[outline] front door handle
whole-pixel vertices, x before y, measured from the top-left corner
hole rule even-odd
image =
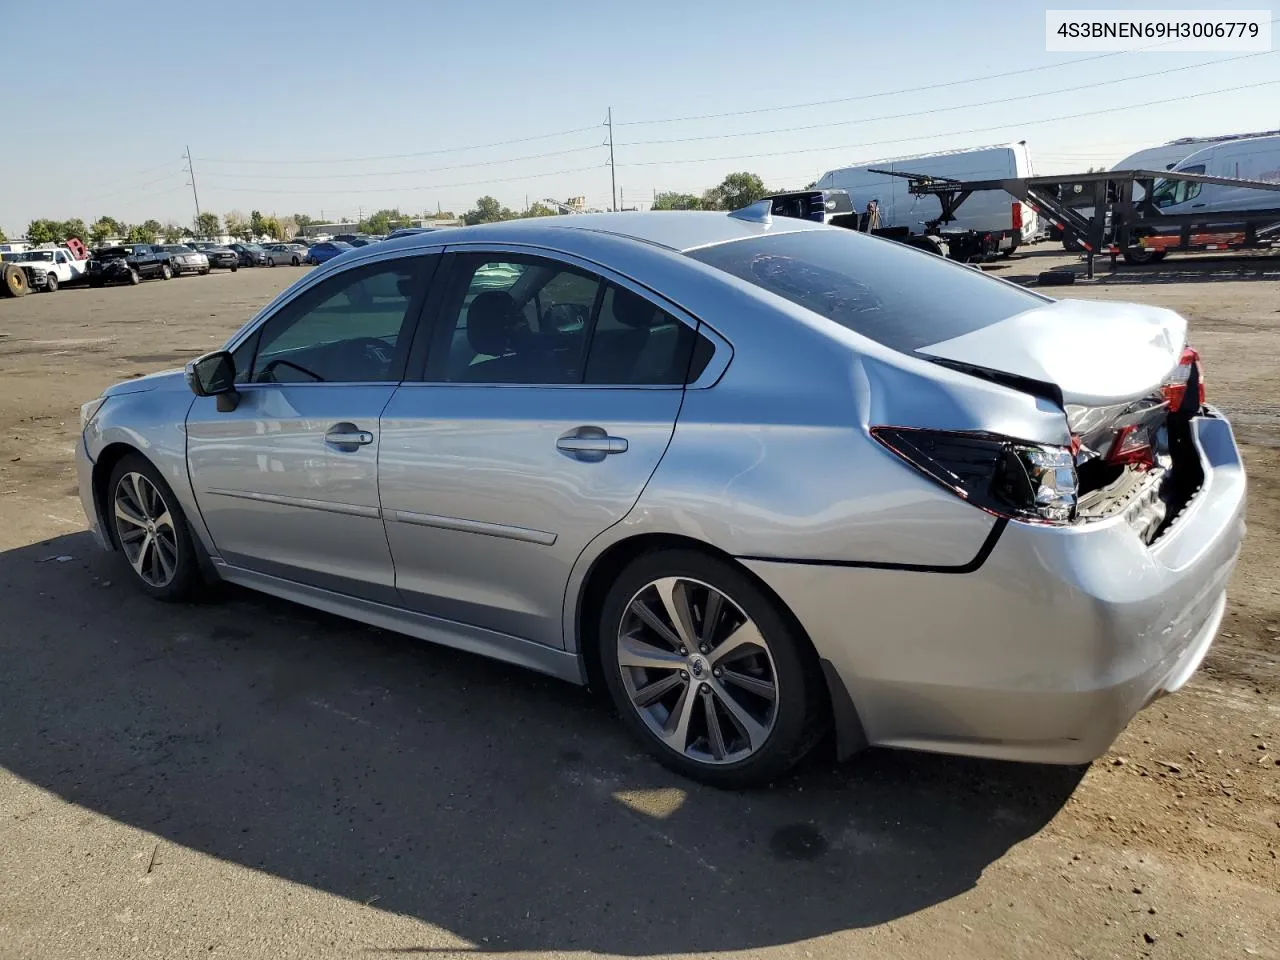
[[[356,447],[371,444],[374,440],[374,436],[371,432],[359,429],[355,424],[345,422],[332,425],[325,435],[325,442],[338,447],[352,449]]]
[[[625,453],[630,446],[625,438],[612,436],[600,427],[586,426],[577,429],[558,438],[556,445],[559,451],[574,458],[590,462],[598,462],[608,455],[613,454]]]

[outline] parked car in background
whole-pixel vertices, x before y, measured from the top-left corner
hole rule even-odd
[[[348,241],[354,247],[362,247],[379,242],[386,238],[381,235],[360,235]]]
[[[237,254],[240,266],[251,267],[266,266],[268,261],[265,249],[257,243],[232,243],[228,246]]]
[[[323,263],[355,248],[349,243],[334,240],[315,244],[309,250],[305,262],[318,265]]]
[[[228,269],[234,273],[239,267],[239,255],[228,246],[209,241],[193,241],[191,246],[206,256],[210,269]]]
[[[66,247],[55,247],[0,254],[0,261],[19,265],[26,275],[27,285],[30,290],[54,292],[60,287],[86,279],[88,261],[79,259]]]
[[[307,256],[308,248],[301,244],[291,243],[275,243],[265,245],[268,266],[287,265],[300,266]]]
[[[108,283],[121,282],[137,285],[142,279],[171,279],[173,272],[166,255],[156,254],[152,244],[139,243],[105,248],[94,251],[87,265],[88,284],[93,287],[100,287]]]
[[[152,250],[161,256],[166,257],[173,273],[180,276],[185,273],[209,274],[210,266],[207,256],[190,245],[182,244],[152,245]]]
[[[897,243],[805,220],[771,217],[767,200],[741,212],[579,215],[480,225],[368,247],[308,273],[214,351],[176,371],[122,383],[84,405],[76,453],[81,502],[98,544],[119,554],[122,573],[154,599],[185,600],[206,574],[380,626],[607,689],[624,723],[663,764],[720,788],[756,784],[786,772],[834,727],[838,754],[879,746],[1072,765],[1098,758],[1139,709],[1190,680],[1219,630],[1244,532],[1246,476],[1229,422],[1205,400],[1200,358],[1187,342],[1187,320],[1163,307],[1051,298]]]

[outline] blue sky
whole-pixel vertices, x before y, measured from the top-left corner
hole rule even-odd
[[[1043,5],[916,1],[910,4],[809,1],[801,6],[752,0],[465,2],[390,0],[373,5],[317,0],[165,4],[144,28],[141,6],[67,1],[75,15],[60,22],[53,59],[47,42],[8,42],[3,62],[8,88],[29,112],[22,123],[8,122],[0,149],[0,228],[13,237],[35,216],[190,222],[194,209],[181,155],[188,144],[194,156],[202,209],[349,216],[383,207],[464,210],[488,192],[514,208],[543,197],[584,194],[592,204],[608,205],[610,184],[603,120],[613,106],[618,182],[626,205],[666,189],[699,192],[733,170],[755,170],[773,187],[802,185],[828,168],[858,161],[1026,138],[1039,172],[1061,172],[1114,162],[1133,150],[1182,136],[1280,128],[1280,55],[1128,53],[1072,64],[1087,54],[1046,53]],[[883,94],[890,95],[719,118],[637,123]],[[928,91],[892,91],[1009,72],[1028,72]],[[40,77],[72,91],[69,96],[37,97]],[[1131,8],[1209,8],[1214,3],[1165,1]],[[1062,116],[1125,107],[1079,120]],[[1097,82],[1094,89],[1052,93]]]

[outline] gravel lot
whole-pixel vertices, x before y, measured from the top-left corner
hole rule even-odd
[[[1035,767],[873,751],[837,768],[823,755],[774,789],[746,794],[719,793],[678,780],[639,753],[593,696],[555,681],[234,589],[205,606],[165,606],[145,601],[84,531],[72,465],[79,404],[113,381],[176,365],[216,345],[301,271],[259,269],[102,290],[71,289],[0,302],[0,958],[312,958],[525,953],[538,956],[729,954],[778,957],[1280,957],[1280,280],[1280,257],[1174,257],[1157,270],[1129,270],[1057,293],[1155,303],[1183,311],[1206,363],[1209,398],[1233,416],[1250,468],[1250,532],[1221,637],[1191,685],[1142,712],[1106,757],[1087,768]],[[1000,262],[992,271],[1018,280],[1073,261],[1049,251]]]

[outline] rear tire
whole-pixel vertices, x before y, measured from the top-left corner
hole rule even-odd
[[[25,271],[19,267],[7,264],[1,267],[3,284],[0,288],[6,296],[17,298],[24,296],[30,291]]]
[[[168,602],[188,600],[195,596],[203,585],[195,541],[176,496],[155,467],[140,454],[128,454],[118,462],[110,475],[103,502],[114,541],[135,583],[152,598]]]
[[[1157,263],[1163,260],[1167,254],[1167,251],[1150,250],[1140,247],[1132,247],[1124,250],[1123,257],[1126,263],[1133,265],[1143,265]]]
[[[829,714],[818,658],[787,612],[740,567],[719,558],[690,549],[664,549],[640,555],[612,583],[603,605],[597,641],[605,682],[623,722],[662,764],[694,780],[726,789],[763,784],[786,772],[808,752],[824,732]],[[647,654],[655,656],[655,667],[636,663]]]

